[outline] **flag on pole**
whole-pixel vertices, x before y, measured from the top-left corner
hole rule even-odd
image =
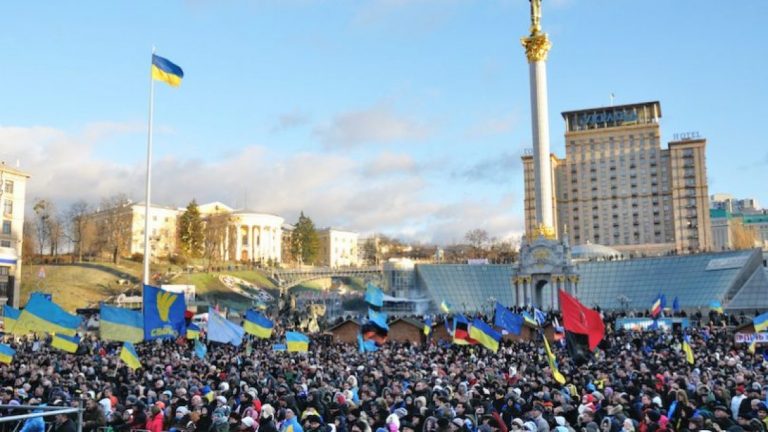
[[[130,342],[125,342],[121,350],[119,358],[130,368],[134,370],[141,367],[141,363],[138,355],[133,344]]]
[[[469,336],[486,348],[494,352],[498,352],[501,335],[487,324],[481,320],[477,319],[474,319],[469,331]]]
[[[142,313],[128,309],[111,306],[102,303],[100,306],[100,317],[99,330],[101,339],[106,340],[138,343],[144,339],[144,326]]]
[[[175,339],[186,334],[186,322],[185,317],[186,305],[183,293],[176,293],[164,290],[160,288],[148,285],[143,285],[143,300],[144,340],[165,339]]]
[[[269,338],[271,337],[274,326],[273,322],[265,317],[260,313],[250,310],[246,312],[245,320],[243,327],[246,332],[260,338]]]
[[[152,59],[152,79],[164,82],[174,87],[180,86],[184,74],[182,69],[177,65],[166,59],[157,55],[153,54]]]
[[[519,315],[512,312],[499,303],[497,301],[495,308],[494,324],[512,334],[516,335],[520,335],[523,324],[523,318]]]
[[[681,310],[681,309],[678,296],[675,296],[674,300],[673,301],[673,310],[675,313],[679,313]]]
[[[16,352],[16,351],[8,345],[0,343],[0,363],[9,364],[13,361],[13,358]]]
[[[688,335],[687,334],[684,338],[682,345],[682,349],[685,355],[686,359],[686,360],[689,364],[693,365],[695,361],[694,356],[692,349],[690,345],[690,340]]]
[[[563,326],[566,331],[587,336],[589,348],[593,352],[605,335],[605,325],[599,313],[583,305],[576,299],[564,291],[560,290],[559,296],[563,317]]]
[[[52,339],[51,346],[58,349],[71,353],[76,353],[80,340],[80,338],[76,336],[72,337],[61,334],[55,334]]]
[[[751,354],[755,354],[756,350],[757,338],[756,338],[752,340],[748,347],[748,352]]]
[[[194,351],[196,356],[200,359],[204,359],[207,353],[207,349],[206,345],[202,343],[199,339],[195,339]]]
[[[538,326],[543,326],[543,325],[546,321],[546,314],[538,308],[534,308],[534,319]]]
[[[232,322],[215,312],[211,311],[209,315],[207,334],[208,341],[231,344],[235,346],[240,346],[243,341],[243,337],[245,332],[243,328]]]
[[[440,310],[445,314],[447,314],[451,312],[452,306],[445,300],[443,300],[440,305]]]
[[[431,318],[427,318],[425,321],[424,325],[423,330],[424,335],[428,337],[431,335],[432,331],[432,327],[433,323]]]
[[[16,325],[33,332],[42,332],[60,334],[64,334],[68,336],[74,336],[82,321],[80,317],[70,314],[58,305],[47,299],[42,294],[33,294],[18,318]]]
[[[308,352],[309,340],[307,336],[297,332],[287,331],[286,334],[286,343],[288,352]]]
[[[653,318],[657,318],[661,313],[663,309],[662,300],[662,294],[659,294],[652,304],[650,309],[650,313]]]
[[[366,291],[364,298],[365,302],[374,307],[378,307],[379,308],[383,306],[383,293],[381,289],[371,283],[368,283]]]
[[[5,332],[17,335],[23,334],[25,332],[19,327],[17,330],[17,322],[21,314],[20,310],[7,305],[3,305],[3,323]]]
[[[753,325],[756,333],[763,332],[768,326],[768,312],[766,312],[753,318]]]
[[[190,323],[190,324],[187,328],[186,338],[189,340],[198,340],[200,337],[200,333],[201,331],[199,326],[193,323]]]
[[[543,338],[547,356],[548,363],[552,372],[552,375],[556,382],[562,385],[565,384],[566,380],[562,373],[559,370],[556,363],[556,358],[550,347],[549,343],[544,334],[542,333]]]
[[[719,314],[723,314],[724,310],[720,302],[715,300],[710,302],[709,307],[711,310],[716,312]]]

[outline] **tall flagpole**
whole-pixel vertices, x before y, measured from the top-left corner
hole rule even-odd
[[[153,114],[154,84],[154,80],[152,76],[152,70],[150,66],[150,87],[149,108],[148,131],[147,154],[146,179],[145,202],[144,246],[143,277],[143,285],[149,284],[149,266],[151,255],[149,229],[151,198],[151,172],[152,138]],[[155,53],[155,48],[153,45],[152,53],[153,57]]]

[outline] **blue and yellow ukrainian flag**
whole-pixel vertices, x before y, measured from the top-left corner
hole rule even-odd
[[[200,339],[200,329],[196,324],[192,323],[190,323],[186,330],[186,338],[190,340],[196,340]]]
[[[74,336],[81,323],[81,318],[68,313],[58,305],[48,300],[44,296],[33,294],[17,320],[17,326],[22,326],[23,328],[33,332],[44,332]]]
[[[13,358],[16,352],[16,351],[8,345],[4,344],[0,344],[0,363],[9,364],[13,361]]]
[[[709,308],[714,311],[720,314],[723,314],[724,312],[723,308],[720,302],[718,301],[713,301],[709,303]]]
[[[152,59],[152,78],[156,80],[164,82],[174,87],[178,87],[181,83],[184,74],[182,69],[178,66],[165,58],[153,54]]]
[[[499,343],[501,339],[501,334],[496,331],[483,321],[475,318],[469,330],[469,335],[471,339],[475,340],[488,349],[494,352],[497,352],[499,348]]]
[[[748,347],[748,351],[750,354],[754,354],[756,353],[756,349],[757,339],[756,336],[749,345]]]
[[[440,305],[440,310],[445,314],[446,314],[450,313],[451,309],[451,306],[447,301],[443,300]]]
[[[76,353],[80,340],[80,338],[76,336],[72,337],[64,335],[59,334],[55,334],[52,339],[51,346],[58,349],[71,353]]]
[[[130,368],[134,370],[141,367],[141,363],[138,355],[133,344],[130,342],[125,342],[121,350],[119,358]]]
[[[308,352],[309,339],[307,336],[297,332],[287,331],[286,336],[287,352]]]
[[[433,323],[431,318],[427,318],[427,319],[424,324],[423,331],[424,335],[428,337],[431,335],[432,331],[432,327]]]
[[[246,313],[245,320],[243,324],[243,329],[248,333],[260,338],[269,338],[271,337],[274,326],[273,322],[268,319],[261,314],[252,310],[248,310]]]
[[[689,364],[693,365],[695,361],[694,356],[692,349],[690,345],[690,340],[688,336],[686,335],[683,340],[682,347],[682,349],[685,355],[686,360]]]
[[[100,322],[99,327],[101,339],[115,341],[138,343],[144,339],[144,322],[142,312],[100,304]]]
[[[3,309],[4,319],[4,329],[5,333],[18,334],[24,333],[21,328],[17,328],[17,323],[21,313],[21,311],[8,305],[4,305]]]
[[[542,333],[543,338],[547,357],[548,363],[552,372],[553,379],[557,382],[562,385],[566,383],[566,379],[557,366],[555,354],[552,351],[546,336]]]
[[[201,392],[204,398],[210,402],[212,402],[215,396],[215,395],[210,386],[207,385],[202,388]]]
[[[753,325],[756,333],[761,332],[767,328],[768,328],[768,312],[766,312],[753,318]]]

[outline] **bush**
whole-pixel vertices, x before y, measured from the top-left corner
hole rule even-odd
[[[185,266],[188,264],[188,260],[186,256],[175,254],[177,255],[170,255],[168,258],[169,263],[173,265],[181,266]]]
[[[143,262],[144,257],[143,253],[136,252],[131,255],[130,260],[136,262],[140,263]]]

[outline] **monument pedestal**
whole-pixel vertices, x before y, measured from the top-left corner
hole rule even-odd
[[[570,294],[577,295],[579,279],[574,267],[571,263],[571,252],[567,239],[558,240],[554,236],[539,232],[533,240],[525,239],[521,247],[519,265],[517,274],[512,280],[517,306],[524,307],[534,306],[543,310],[559,310],[559,299],[558,290],[564,290]]]

